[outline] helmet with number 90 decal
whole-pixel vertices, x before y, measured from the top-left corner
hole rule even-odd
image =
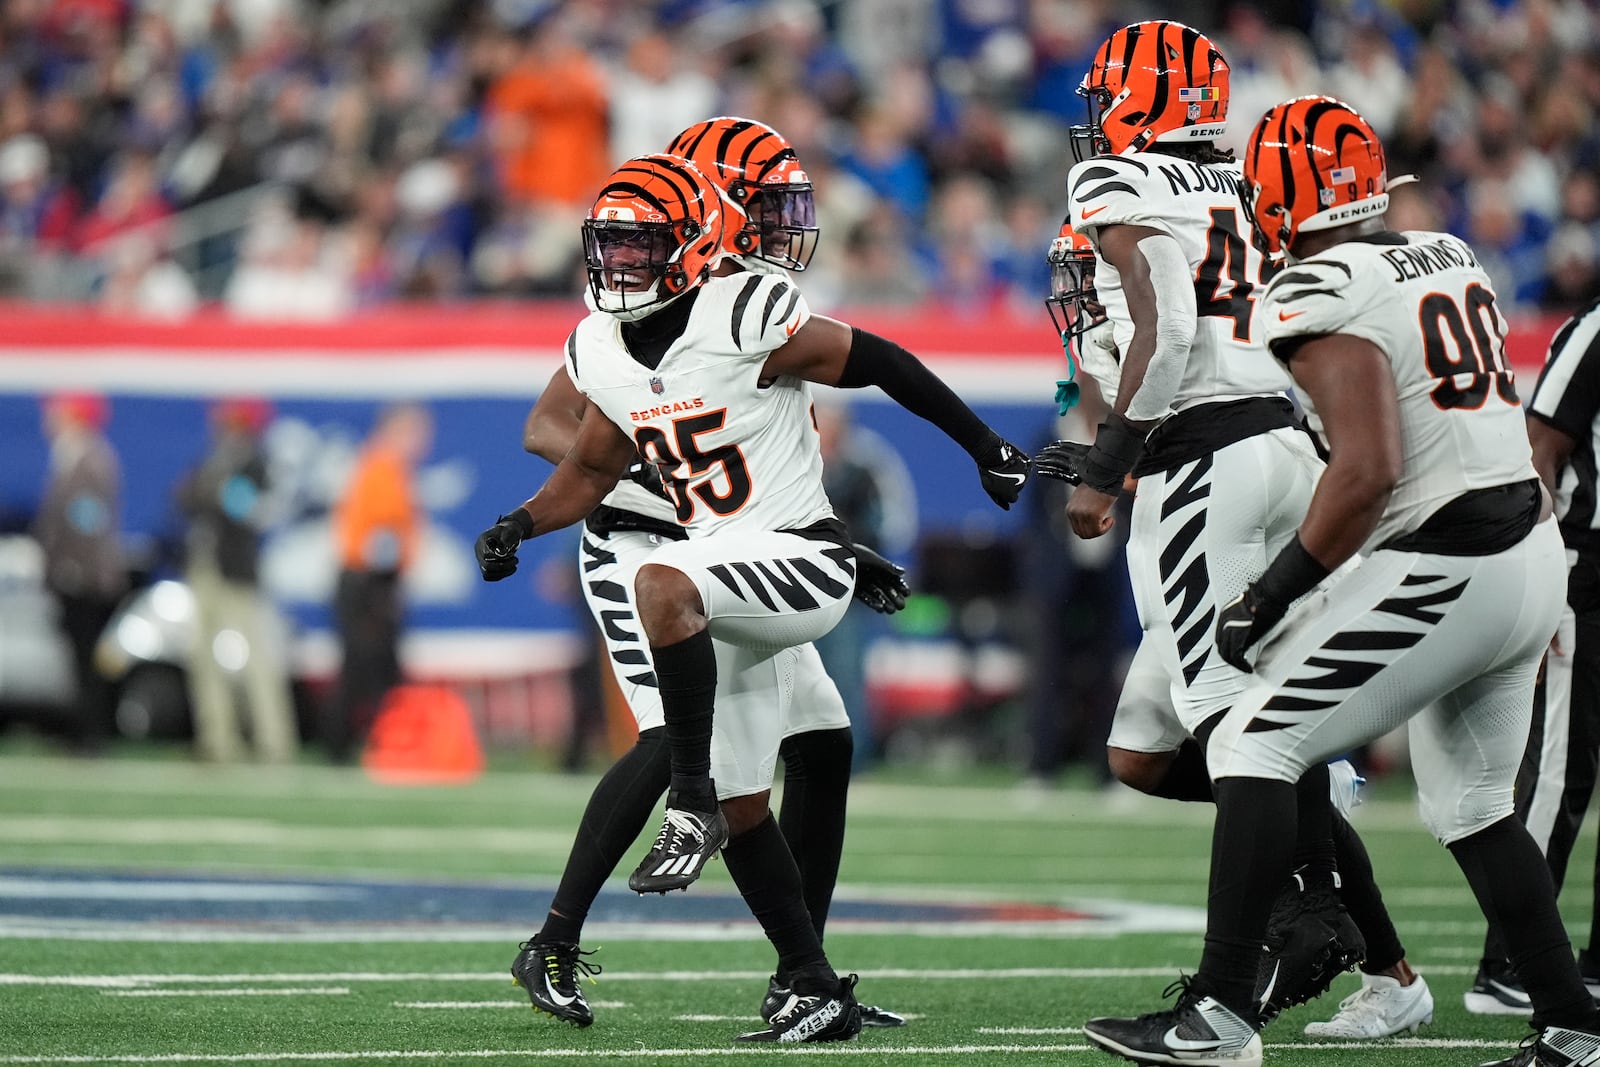
[[[793,271],[804,271],[814,254],[819,234],[816,218],[813,187],[789,142],[771,127],[751,119],[723,116],[696,123],[674,138],[667,152],[689,159],[717,183],[747,217],[744,226],[726,228],[726,250],[736,255],[748,255]]]
[[[1349,105],[1327,96],[1304,96],[1276,105],[1264,115],[1251,134],[1245,152],[1241,199],[1252,226],[1256,246],[1271,256],[1287,250],[1301,233],[1325,230],[1382,215],[1388,209],[1388,181],[1383,146],[1370,124]]]
[[[609,177],[583,224],[583,247],[591,292],[599,309],[627,322],[654,313],[704,282],[722,259],[725,220],[730,209],[717,185],[688,160],[665,153],[629,159]]]
[[[1088,100],[1089,123],[1070,128],[1073,156],[1080,162],[1093,156],[1145,150],[1157,142],[1213,141],[1225,128],[1229,97],[1229,65],[1213,42],[1198,31],[1175,21],[1157,20],[1132,24],[1114,32],[1099,49],[1077,92]]]

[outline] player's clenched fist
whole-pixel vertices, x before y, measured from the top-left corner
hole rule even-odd
[[[494,526],[480,534],[475,545],[475,553],[482,577],[487,581],[498,581],[515,573],[518,563],[516,553],[521,542],[533,534],[533,520],[520,506],[507,515],[501,516]]]

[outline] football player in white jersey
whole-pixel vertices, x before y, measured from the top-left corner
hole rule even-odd
[[[584,920],[602,886],[644,827],[671,774],[660,697],[626,578],[663,543],[686,539],[655,465],[638,460],[585,521],[578,559],[580,582],[624,698],[638,723],[638,740],[602,777],[590,799],[541,931],[522,945],[511,971],[537,1009],[582,1026],[594,1021],[577,972],[592,967],[579,946]],[[735,771],[717,768],[726,730],[759,716],[778,714],[785,724],[779,754],[785,763],[785,789],[777,823],[799,868],[807,911],[821,939],[841,858],[852,751],[851,729],[843,703],[813,644],[757,658],[718,642],[718,715],[713,726],[713,777],[732,783]],[[805,270],[818,237],[810,183],[790,143],[772,128],[749,119],[721,117],[694,124],[673,140],[667,153],[689,158],[747,212],[745,226],[725,228],[727,260],[723,272]],[[574,444],[586,403],[562,361],[527,417],[523,439],[526,450],[557,464]],[[857,543],[856,598],[887,614],[902,607],[907,593],[902,570]],[[768,1021],[789,999],[788,975],[773,975],[760,1011]],[[865,1027],[904,1026],[903,1016],[863,1003],[860,1016]]]
[[[1309,438],[1297,428],[1286,372],[1261,354],[1257,305],[1269,262],[1254,246],[1237,195],[1241,166],[1212,144],[1225,125],[1229,91],[1229,64],[1207,36],[1177,22],[1148,20],[1119,29],[1099,48],[1079,90],[1089,103],[1089,123],[1072,131],[1076,164],[1068,175],[1068,219],[1097,251],[1096,287],[1120,355],[1112,412],[1099,428],[1066,512],[1077,535],[1097,538],[1111,527],[1110,509],[1129,472],[1139,481],[1126,554],[1144,638],[1153,645],[1169,682],[1179,724],[1199,744],[1171,747],[1168,739],[1132,736],[1126,720],[1109,747],[1110,766],[1120,779],[1157,795],[1198,800],[1209,796],[1210,785],[1200,744],[1246,685],[1246,677],[1217,654],[1211,640],[1217,609],[1241,592],[1293,536],[1323,466]],[[1365,941],[1340,896],[1333,831],[1323,809],[1307,804],[1292,895],[1286,895],[1272,931],[1322,961],[1288,996],[1294,1002],[1319,994],[1338,972],[1365,958]],[[1309,769],[1302,790],[1325,797],[1331,785],[1325,765]],[[1322,929],[1322,920],[1336,932],[1331,944],[1301,942],[1291,932]],[[1404,962],[1397,938],[1388,940],[1386,966]]]
[[[1501,344],[1505,329],[1488,278],[1465,243],[1445,233],[1386,231],[1388,177],[1378,137],[1357,113],[1330,97],[1303,97],[1269,110],[1249,138],[1242,194],[1267,252],[1286,251],[1289,266],[1273,279],[1261,302],[1266,345],[1291,371],[1312,425],[1331,453],[1302,525],[1267,570],[1221,611],[1214,637],[1220,654],[1256,677],[1209,738],[1207,753],[1218,800],[1207,938],[1200,967],[1172,1009],[1132,1019],[1092,1019],[1084,1033],[1099,1046],[1141,1062],[1245,1065],[1262,1062],[1258,1028],[1272,1015],[1285,959],[1262,949],[1266,911],[1290,868],[1298,810],[1308,799],[1293,784],[1309,766],[1407,723],[1423,819],[1456,859],[1485,912],[1502,922],[1540,1034],[1500,1066],[1591,1064],[1600,1045],[1600,1014],[1581,981],[1538,847],[1514,814],[1512,787],[1528,729],[1535,678],[1564,601],[1564,554],[1548,500],[1535,475],[1523,419]],[[1360,566],[1333,574],[1360,552]]]
[[[1336,811],[1332,821],[1337,862],[1342,880],[1340,895],[1368,947],[1360,991],[1344,999],[1333,1018],[1306,1024],[1307,1035],[1359,1041],[1413,1031],[1433,1019],[1434,1001],[1426,980],[1412,968],[1375,880],[1364,844],[1346,819],[1360,780],[1349,760],[1339,759],[1329,765],[1329,790]],[[1173,705],[1173,689],[1154,640],[1141,641],[1126,672],[1107,744],[1124,783],[1169,799],[1209,803],[1214,799],[1202,747],[1188,734]],[[1095,383],[1107,404],[1115,401],[1120,356],[1095,287],[1096,256],[1088,239],[1070,230],[1070,219],[1050,247],[1051,293],[1046,302],[1069,364],[1069,379],[1062,387],[1074,386],[1079,370]],[[1035,474],[1077,484],[1089,445],[1060,440],[1039,449],[1034,458]],[[1165,762],[1166,773],[1157,776],[1132,773],[1157,766]],[[1138,754],[1141,763],[1130,761],[1129,754]]]
[[[1003,508],[1015,501],[1027,479],[1028,458],[994,432],[914,357],[890,341],[810,312],[800,292],[778,275],[717,275],[730,213],[742,214],[692,162],[660,154],[629,161],[610,177],[583,226],[591,292],[600,310],[581,321],[565,347],[568,370],[587,403],[576,441],[539,492],[480,536],[476,554],[486,580],[511,574],[519,542],[581,520],[611,491],[637,452],[659,468],[687,540],[660,545],[631,578],[636,612],[649,643],[672,762],[666,821],[650,853],[629,880],[642,893],[689,886],[724,842],[750,861],[729,870],[778,949],[792,994],[762,1034],[772,1041],[851,1036],[860,1027],[850,979],[840,981],[829,965],[802,901],[799,873],[766,804],[783,725],[771,712],[740,723],[743,744],[722,761],[736,781],[711,780],[711,729],[719,669],[712,636],[753,656],[770,656],[814,639],[832,627],[849,602],[857,569],[853,551],[822,490],[820,456],[808,381],[850,388],[877,385],[903,406],[938,426],[974,458],[984,490]],[[764,872],[762,880],[742,878],[738,869]]]

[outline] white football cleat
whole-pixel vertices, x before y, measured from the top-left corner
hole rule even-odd
[[[1433,1023],[1434,1002],[1426,981],[1419,975],[1410,986],[1404,986],[1396,979],[1381,975],[1362,974],[1362,987],[1341,1002],[1337,1013],[1325,1022],[1313,1022],[1304,1027],[1307,1036],[1353,1040],[1381,1038],[1405,1032],[1414,1034],[1421,1025]]]

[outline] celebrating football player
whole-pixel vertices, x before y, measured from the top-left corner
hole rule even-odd
[[[822,490],[820,449],[811,416],[809,381],[851,388],[877,385],[905,408],[935,424],[973,457],[985,492],[1002,508],[1014,502],[1027,480],[1028,458],[990,428],[908,351],[880,337],[810,312],[800,292],[778,274],[715,274],[724,253],[724,226],[744,226],[743,215],[693,163],[661,154],[628,161],[609,179],[583,225],[590,292],[599,310],[581,321],[565,346],[568,373],[587,400],[574,445],[539,491],[480,536],[477,557],[486,580],[511,574],[519,542],[580,521],[600,504],[638,454],[658,469],[687,539],[660,545],[629,580],[658,685],[671,764],[666,820],[654,846],[629,881],[638,891],[661,892],[689,886],[724,843],[731,874],[777,949],[791,994],[757,1040],[820,1040],[852,1037],[861,1026],[851,978],[840,980],[829,965],[804,904],[800,874],[767,805],[784,722],[769,708],[727,724],[713,780],[711,739],[719,666],[712,635],[751,657],[769,657],[827,633],[846,608],[855,585],[857,559]]]
[[[1600,1044],[1600,1014],[1580,978],[1540,850],[1513,812],[1513,783],[1528,728],[1535,677],[1564,601],[1564,554],[1548,498],[1539,484],[1501,339],[1504,333],[1491,283],[1466,243],[1445,233],[1387,231],[1388,179],[1379,138],[1357,113],[1330,97],[1303,97],[1275,107],[1257,125],[1248,144],[1241,196],[1265,251],[1287,253],[1290,265],[1266,288],[1259,317],[1272,355],[1287,365],[1330,459],[1296,535],[1218,616],[1214,643],[1227,661],[1254,672],[1254,680],[1212,732],[1206,749],[1218,800],[1207,937],[1200,968],[1172,1009],[1131,1019],[1092,1019],[1084,1031],[1097,1045],[1143,1063],[1260,1064],[1259,1028],[1277,1011],[1280,983],[1295,984],[1295,961],[1264,943],[1267,912],[1293,862],[1298,811],[1308,798],[1293,785],[1307,769],[1408,722],[1423,820],[1455,857],[1483,909],[1504,929],[1514,971],[1526,983],[1538,1036],[1498,1067],[1589,1063]],[[1361,566],[1336,573],[1360,552]]]
[[[617,683],[639,727],[637,742],[605,774],[592,793],[545,923],[523,947],[511,969],[537,1008],[586,1027],[594,1018],[577,976],[587,965],[578,944],[589,908],[669,785],[670,767],[659,692],[627,579],[660,545],[686,539],[655,464],[638,459],[586,520],[579,555],[580,583],[612,664]],[[751,657],[732,645],[714,641],[718,660],[717,716],[713,725],[714,764],[722,730],[748,716],[777,715],[783,723],[784,794],[777,823],[800,871],[804,901],[818,938],[822,937],[840,862],[853,745],[845,706],[810,642],[769,656]],[[818,237],[810,183],[790,144],[772,128],[749,119],[722,117],[695,124],[674,139],[668,153],[689,158],[747,213],[745,225],[724,227],[726,259],[719,272],[805,270]],[[575,442],[586,404],[563,360],[529,414],[523,440],[527,449],[557,464]],[[884,613],[900,609],[907,593],[902,570],[858,543],[855,597]],[[790,996],[789,977],[781,969],[771,979],[759,1013],[766,1021],[783,1008]],[[903,1026],[903,1017],[872,1005],[861,1005],[862,1026]],[[725,854],[731,868],[739,864],[739,848],[731,844]]]
[[[1127,553],[1144,639],[1128,677],[1108,741],[1110,764],[1120,780],[1155,795],[1194,801],[1213,799],[1202,743],[1249,678],[1217,653],[1210,638],[1218,606],[1238,595],[1292,537],[1323,466],[1309,438],[1295,426],[1287,375],[1262,352],[1256,303],[1269,264],[1252,242],[1237,196],[1240,166],[1213,146],[1226,121],[1228,63],[1204,35],[1175,22],[1144,22],[1117,30],[1099,50],[1080,90],[1089,102],[1090,123],[1073,131],[1077,163],[1068,177],[1070,221],[1096,251],[1095,294],[1109,321],[1078,344],[1085,360],[1121,355],[1100,390],[1114,408],[1076,468],[1081,480],[1067,510],[1080,536],[1097,537],[1110,527],[1109,508],[1129,472],[1140,480]],[[1316,962],[1296,970],[1303,980],[1277,990],[1280,1003],[1296,1003],[1320,994],[1339,971],[1366,959],[1363,993],[1310,1033],[1361,1039],[1413,1029],[1432,1018],[1432,994],[1410,966],[1376,885],[1361,839],[1329,806],[1330,770],[1318,763],[1300,784],[1307,796],[1295,873],[1270,930],[1287,954]],[[1078,321],[1094,317],[1080,288]],[[1044,460],[1068,459],[1047,447]]]

